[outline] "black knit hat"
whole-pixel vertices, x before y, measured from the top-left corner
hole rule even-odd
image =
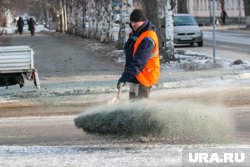
[[[137,9],[133,10],[133,11],[130,15],[130,22],[134,22],[145,21],[146,19],[146,17],[144,13],[141,9]]]

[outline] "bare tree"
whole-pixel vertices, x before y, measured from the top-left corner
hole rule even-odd
[[[96,24],[95,35],[96,39],[100,40],[101,38],[101,32],[102,34],[101,29],[103,28],[102,25],[103,27],[103,22],[102,18],[103,10],[102,6],[103,2],[102,1],[104,0],[94,0],[95,4],[95,10]]]
[[[31,16],[35,16],[39,21],[44,22],[46,27],[52,29],[56,28],[59,30],[57,22],[58,22],[58,18],[57,18],[59,11],[59,0],[49,0],[51,1],[45,0],[25,0],[26,2],[26,4],[30,4],[30,6],[28,10],[27,10]],[[39,10],[35,10],[34,6],[37,8],[41,9]]]
[[[128,37],[128,33],[127,33],[128,31],[126,29],[127,26],[126,25],[129,21],[129,15],[132,11],[132,7],[133,1],[131,0],[122,0],[122,4],[121,19],[119,32],[117,44],[117,48],[118,48],[122,49]]]
[[[155,25],[157,29],[157,33],[159,40],[160,51],[162,56],[163,56],[162,62],[164,62],[175,59],[174,56],[173,34],[173,10],[176,5],[176,1],[174,0],[165,0],[161,2],[159,1],[145,0],[144,0],[137,1],[141,3],[144,10],[148,19]],[[162,4],[163,11],[165,11],[163,15],[165,17],[161,18],[163,19],[162,23],[159,23],[160,18],[159,17],[159,11],[158,4]],[[163,27],[164,29],[161,28]]]
[[[16,0],[10,1],[8,1],[0,0],[0,25],[1,27],[4,22],[8,22],[11,16],[15,14],[13,13],[15,13],[17,8],[15,4]]]
[[[60,10],[59,15],[59,32],[60,32],[64,33],[65,31],[65,23],[66,25],[65,21],[64,17],[65,17],[64,11],[63,0],[60,0],[59,3],[59,12]]]
[[[154,24],[157,29],[157,34],[159,42],[160,52],[161,50],[161,55],[164,55],[165,53],[163,49],[163,45],[164,45],[166,40],[165,31],[162,31],[161,27],[162,25],[163,24],[159,23],[158,3],[160,2],[149,0],[141,0],[142,8],[143,8],[147,18],[149,20]],[[163,9],[165,4],[163,2]],[[164,9],[163,10],[164,12]],[[165,25],[165,22],[164,23]],[[165,59],[165,56],[164,57]]]
[[[101,42],[109,42],[113,41],[113,23],[112,19],[113,17],[112,4],[112,0],[103,0],[101,6],[101,26],[102,28],[100,30],[100,38]]]
[[[97,25],[97,16],[95,8],[96,5],[94,0],[90,0],[85,4],[87,5],[86,10],[86,19],[88,22],[85,28],[84,36],[88,37],[89,38],[94,38],[95,36],[96,29]]]
[[[75,33],[76,35],[80,35],[82,34],[83,26],[84,22],[83,24],[83,5],[82,0],[77,0],[75,3],[75,24],[76,22],[75,27]]]
[[[188,13],[187,4],[187,0],[178,0],[177,3],[178,3],[177,6],[177,12],[180,13]]]
[[[225,10],[225,0],[220,0],[221,7],[221,11]]]
[[[166,36],[165,45],[163,49],[163,62],[170,61],[168,60],[173,60],[175,59],[174,54],[174,47],[173,40],[174,35],[173,24],[173,9],[174,9],[176,5],[176,1],[174,0],[165,0],[165,19],[165,34]]]
[[[249,29],[250,27],[250,0],[244,0],[245,13],[246,19],[246,25]]]
[[[146,15],[147,19],[151,21],[157,28],[159,27],[158,14],[158,8],[157,5],[158,7],[157,3],[158,4],[156,0],[152,1],[153,0],[142,0],[142,6]]]
[[[87,6],[88,0],[82,0],[81,4],[82,2],[82,23],[83,21],[82,27],[84,32],[83,32],[82,36],[84,36],[86,28],[86,18]]]

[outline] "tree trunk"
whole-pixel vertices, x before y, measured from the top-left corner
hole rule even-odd
[[[111,42],[113,37],[113,33],[112,16],[113,15],[112,8],[112,0],[103,0],[101,6],[102,6],[101,9],[102,13],[101,14],[101,27],[103,27],[99,30],[100,32],[100,38],[101,42]]]
[[[163,51],[164,49],[163,56],[163,62],[165,62],[169,60],[173,60],[174,58],[174,50],[173,37],[174,33],[173,20],[173,1],[171,0],[165,0],[165,26],[166,40],[165,45]]]
[[[118,49],[122,49],[129,35],[129,30],[125,29],[129,26],[125,25],[129,22],[129,16],[132,11],[132,2],[133,4],[132,0],[122,0],[122,4],[121,19],[119,33],[118,37],[117,46]]]
[[[60,9],[59,8],[60,12],[59,26],[60,24],[59,29],[60,27],[59,32],[65,33],[63,32],[65,32],[65,28],[64,30],[65,26],[64,12],[63,7],[63,2],[62,1],[64,0],[60,0],[59,5],[60,3],[59,7]]]
[[[83,22],[82,15],[83,17],[82,10],[83,6],[82,5],[82,1],[80,0],[78,0],[76,1],[74,7],[75,5],[75,16],[74,14],[75,20],[75,33],[76,35],[80,35],[81,37],[82,32],[82,28]]]
[[[99,40],[101,39],[102,32],[101,31],[103,25],[102,21],[103,23],[102,18],[102,0],[95,0],[95,12],[94,10],[95,14],[96,22],[96,27],[95,31],[94,35],[95,33],[95,38]]]
[[[64,15],[63,14],[64,24],[64,31],[68,31],[68,27],[67,16],[67,12],[66,8],[67,10],[66,4],[66,0],[62,0],[63,13]]]
[[[86,2],[86,6],[89,6],[87,7],[86,8],[86,18],[88,22],[86,25],[85,29],[85,33],[86,35],[84,36],[88,37],[93,38],[96,27],[96,23],[95,10],[93,9],[97,8],[95,6],[95,1],[93,0],[88,0],[90,1]]]
[[[147,17],[156,27],[157,29],[157,33],[159,41],[160,52],[163,57],[162,62],[164,62],[175,59],[174,58],[174,54],[173,35],[173,9],[175,6],[175,0],[164,0],[163,5],[164,3],[163,7],[165,12],[164,14],[163,23],[159,24],[158,11],[159,11],[158,7],[158,3],[157,1],[147,0],[141,0],[142,6],[143,7]]]
[[[220,0],[221,7],[221,11],[225,10],[225,0]]]
[[[97,38],[98,34],[97,33],[99,32],[97,32],[99,25],[98,13],[100,13],[100,11],[98,11],[98,7],[97,0],[92,0],[93,9],[91,9],[91,13],[92,17],[91,17],[93,21],[90,23],[92,23],[91,25],[91,29],[89,34],[91,38]]]
[[[165,36],[165,32],[164,31],[163,32],[159,23],[158,14],[158,3],[157,1],[147,0],[143,0],[141,1],[142,7],[146,15],[147,19],[153,23],[155,25],[157,32],[156,32],[158,37],[160,50],[161,53],[164,54],[164,51],[162,49],[163,45],[166,40]]]
[[[180,13],[188,13],[187,6],[187,0],[178,0],[177,8],[177,12]]]
[[[72,22],[73,20],[72,24],[73,28],[72,26],[73,30],[72,33],[75,34],[77,34],[78,19],[77,15],[78,16],[77,12],[78,12],[77,6],[78,2],[78,0],[72,0]]]
[[[212,3],[211,5],[212,1],[209,1],[208,3],[209,7],[209,11],[210,23],[211,25],[213,23],[212,10]]]
[[[88,1],[84,0],[82,2],[83,9],[82,7],[82,20],[83,24],[82,27],[85,32],[86,28],[86,18],[87,6],[87,2]]]
[[[154,1],[150,0],[143,0],[142,3],[143,1],[142,5],[147,18],[149,20],[158,28],[159,27],[158,16],[158,10],[157,10],[158,8],[157,1],[155,0]]]
[[[249,29],[250,27],[250,0],[244,0],[245,13],[246,19],[246,25]]]
[[[108,30],[108,41],[110,42],[114,41],[114,18],[113,20],[114,16],[114,13],[112,9],[112,6],[113,0],[108,0],[109,4],[108,5],[108,10],[107,10],[109,18],[107,19],[109,19]]]
[[[76,0],[69,0],[67,7],[68,7],[68,22],[69,20],[68,28],[68,32],[72,34],[75,34],[76,29],[75,14],[76,10],[75,3]]]

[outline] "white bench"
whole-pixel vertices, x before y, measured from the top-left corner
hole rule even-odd
[[[5,47],[0,47],[0,86],[9,86],[19,84],[21,88],[24,84],[24,81],[23,76],[30,80],[34,80],[35,87],[39,90],[40,86],[38,74],[37,70],[34,67],[34,61],[33,57],[34,53],[33,49],[30,48],[30,46],[3,46]]]

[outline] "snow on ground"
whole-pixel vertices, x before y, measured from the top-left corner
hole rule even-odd
[[[129,145],[122,147],[117,147],[114,145],[104,145],[102,146],[97,146],[93,145],[89,146],[0,146],[0,167],[53,167],[57,166],[64,167],[95,167],[99,166],[108,167],[113,166],[128,167],[126,166],[133,167],[141,166],[146,167],[163,167],[168,166],[177,167],[182,166],[182,151],[186,149],[217,149],[217,151],[221,149],[230,149],[240,148],[249,150],[249,146],[243,145],[191,145],[177,145],[155,144],[150,144],[137,146]]]
[[[7,31],[7,33],[8,35],[13,34],[15,34],[17,29],[17,27],[9,25],[6,27],[5,26],[5,31]],[[41,32],[45,31],[49,32],[53,32],[56,30],[50,30],[44,27],[44,25],[36,25],[35,30],[35,32]],[[26,24],[23,29],[24,33],[30,32],[28,31],[28,27]],[[0,27],[0,31],[2,31],[2,27]],[[1,35],[5,35],[5,32],[4,33]]]
[[[127,146],[123,147],[119,147],[106,145],[100,146],[95,146],[30,146],[26,147],[22,146],[0,146],[0,166],[7,167],[22,167],[26,166],[39,167],[54,167],[59,165],[61,167],[70,167],[68,166],[77,167],[93,167],[102,166],[106,167],[115,166],[163,166],[169,165],[180,166],[181,162],[181,150],[179,146],[173,147],[169,145],[147,145],[140,147]]]
[[[213,63],[213,60],[211,56],[201,53],[193,52],[189,50],[187,50],[175,49],[175,56],[176,60],[168,62],[161,64],[161,70],[166,71],[170,71],[174,72],[181,71],[193,71],[211,69],[215,68],[228,69],[249,69],[250,67],[250,63],[247,61],[237,62],[240,64],[236,64],[233,61],[224,59],[217,58],[215,63]],[[124,50],[114,50],[110,55],[113,60],[118,64],[124,64],[125,62],[125,57],[123,51]]]

